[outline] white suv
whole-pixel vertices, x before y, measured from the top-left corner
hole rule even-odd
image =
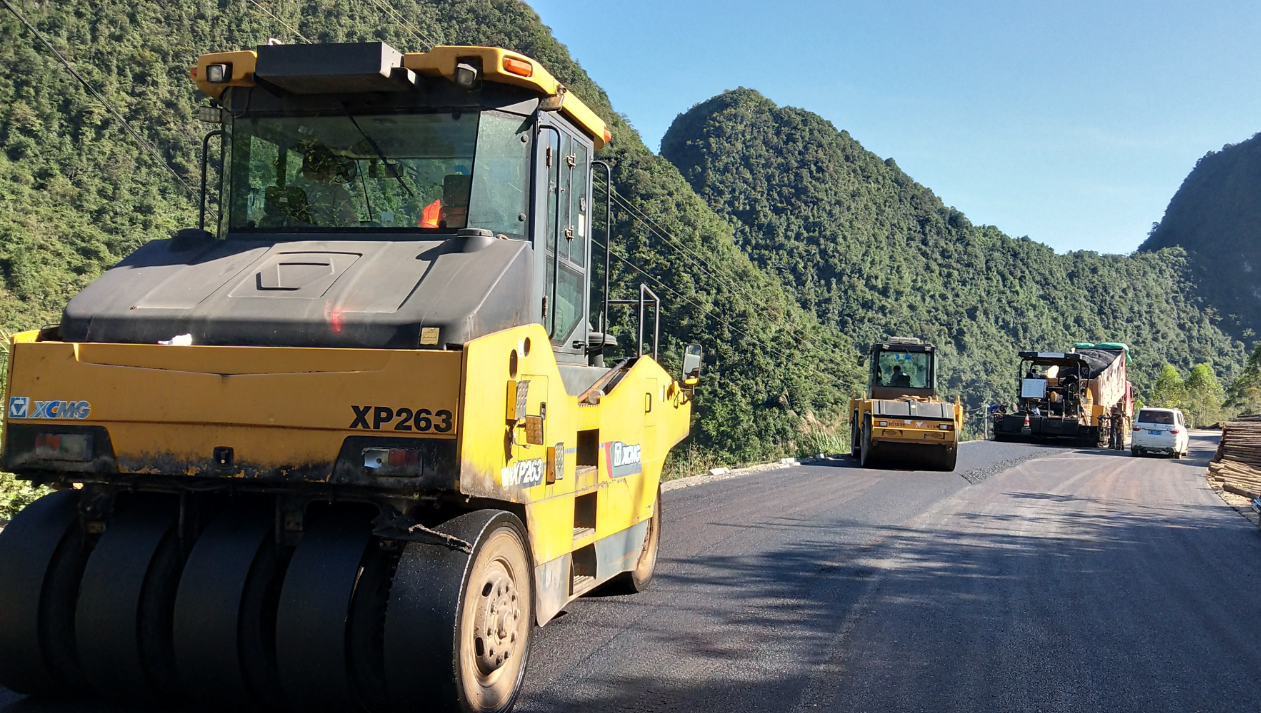
[[[1189,444],[1188,428],[1183,414],[1179,409],[1157,408],[1142,408],[1135,420],[1132,434],[1131,451],[1134,456],[1161,453],[1177,459],[1187,455]]]

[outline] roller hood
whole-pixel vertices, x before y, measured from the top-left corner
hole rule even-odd
[[[70,342],[156,343],[186,333],[198,345],[400,348],[443,348],[531,321],[532,250],[528,243],[514,240],[454,238],[431,241],[363,240],[232,240],[207,242],[186,251],[172,240],[150,242],[96,280],[66,305],[61,324],[61,338]]]

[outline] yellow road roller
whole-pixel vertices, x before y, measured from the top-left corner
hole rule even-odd
[[[0,684],[21,693],[76,691],[139,704],[193,703],[208,710],[507,711],[514,705],[527,667],[532,631],[596,586],[640,591],[652,580],[661,528],[660,474],[667,451],[688,434],[692,392],[702,366],[699,347],[686,347],[677,379],[657,363],[656,297],[649,291],[610,300],[606,234],[602,273],[593,237],[593,174],[608,172],[592,155],[610,139],[603,121],[530,57],[498,48],[441,46],[424,53],[401,53],[382,43],[265,46],[201,56],[190,76],[206,96],[201,226],[142,246],[68,302],[59,325],[12,336],[1,466],[56,491],[27,507],[0,534]],[[609,332],[610,311],[638,305],[638,330],[622,343]]]
[[[951,404],[939,399],[936,386],[938,355],[936,347],[917,338],[894,337],[872,345],[868,353],[869,379],[867,393],[851,398],[851,453],[865,467],[895,463],[924,466],[934,470],[953,471],[956,464],[960,432],[963,422],[963,408],[959,403]]]

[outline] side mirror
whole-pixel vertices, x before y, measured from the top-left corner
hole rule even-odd
[[[703,361],[703,348],[697,344],[690,344],[685,347],[682,363],[682,380],[685,385],[691,386],[698,383]]]

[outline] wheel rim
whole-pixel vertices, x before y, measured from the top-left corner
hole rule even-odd
[[[499,711],[510,701],[523,673],[529,637],[530,617],[529,583],[523,548],[517,535],[505,527],[490,537],[480,552],[467,586],[463,617],[462,654],[460,658],[465,696],[473,710]]]
[[[505,664],[512,662],[518,643],[518,625],[521,614],[518,592],[505,563],[501,560],[497,560],[487,569],[482,591],[475,603],[474,646],[474,655],[479,677],[490,683],[496,677]]]

